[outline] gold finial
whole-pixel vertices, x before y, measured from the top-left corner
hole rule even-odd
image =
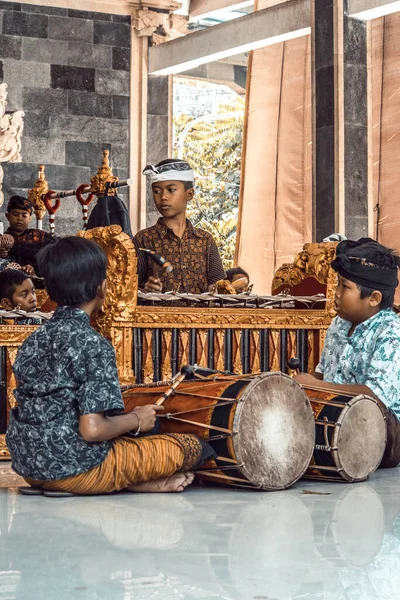
[[[48,182],[46,181],[44,173],[45,169],[45,165],[40,165],[39,168],[38,178],[35,183],[32,189],[28,190],[28,197],[29,201],[33,204],[36,217],[38,221],[41,221],[46,213],[46,209],[43,201],[40,197],[48,192]]]
[[[106,189],[106,184],[113,182],[118,181],[118,177],[113,176],[113,173],[109,163],[109,150],[104,150],[102,163],[98,170],[97,174],[91,178],[91,193],[95,194],[99,198],[105,195]],[[112,189],[108,191],[108,195],[115,195],[117,190]]]

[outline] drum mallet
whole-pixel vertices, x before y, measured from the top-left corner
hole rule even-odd
[[[300,374],[300,371],[301,363],[300,359],[296,357],[292,357],[288,362],[288,366],[293,372],[294,370],[296,375]]]
[[[174,393],[175,390],[179,385],[187,376],[192,375],[194,371],[193,367],[187,365],[182,367],[180,371],[172,379],[170,387],[153,403],[157,405],[162,405],[169,396]]]
[[[159,279],[159,267],[163,273],[168,273],[172,272],[173,268],[172,264],[159,254],[158,254],[153,250],[146,248],[139,248],[140,251],[147,253],[155,264],[153,271],[153,276]]]

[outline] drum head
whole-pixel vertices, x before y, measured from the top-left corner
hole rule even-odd
[[[309,465],[313,451],[315,436],[315,422],[310,402],[300,386],[291,378],[281,373],[273,372],[256,376],[245,389],[238,403],[233,426],[233,443],[240,471],[251,483],[265,490],[277,490],[287,488],[301,477]]]
[[[381,409],[376,401],[366,396],[360,395],[350,400],[340,415],[337,428],[333,437],[333,446],[337,448],[337,454],[335,458],[339,468],[343,469],[342,473],[349,481],[358,481],[366,479],[378,468],[383,456],[386,444],[386,422]]]

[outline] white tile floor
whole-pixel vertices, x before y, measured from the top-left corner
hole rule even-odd
[[[368,482],[355,484],[329,484],[301,481],[287,491],[274,493],[230,490],[225,488],[190,488],[182,494],[119,494],[89,498],[79,497],[60,499],[20,496],[15,487],[0,488],[0,600],[139,600],[150,599],[301,600],[400,600],[400,469],[378,471]],[[9,486],[18,485],[19,481],[10,475]],[[7,474],[4,465],[0,476],[5,483]]]

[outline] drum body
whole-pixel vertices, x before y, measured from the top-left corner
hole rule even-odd
[[[318,480],[355,482],[367,479],[378,467],[382,459],[386,444],[386,423],[384,414],[379,403],[372,398],[364,395],[355,396],[339,395],[316,387],[312,389],[305,386],[304,389],[311,403],[314,413],[316,428],[314,453],[310,466],[304,477]]]
[[[192,433],[209,442],[218,454],[218,458],[204,466],[195,475],[200,479],[212,482],[269,490],[285,489],[299,479],[307,469],[313,452],[315,429],[313,413],[309,400],[299,385],[292,378],[277,372],[253,376],[214,376],[201,380],[183,381],[169,398],[164,403],[165,413],[161,417],[161,433]],[[169,387],[143,387],[134,388],[123,393],[126,410],[131,410],[137,406],[154,403]]]

